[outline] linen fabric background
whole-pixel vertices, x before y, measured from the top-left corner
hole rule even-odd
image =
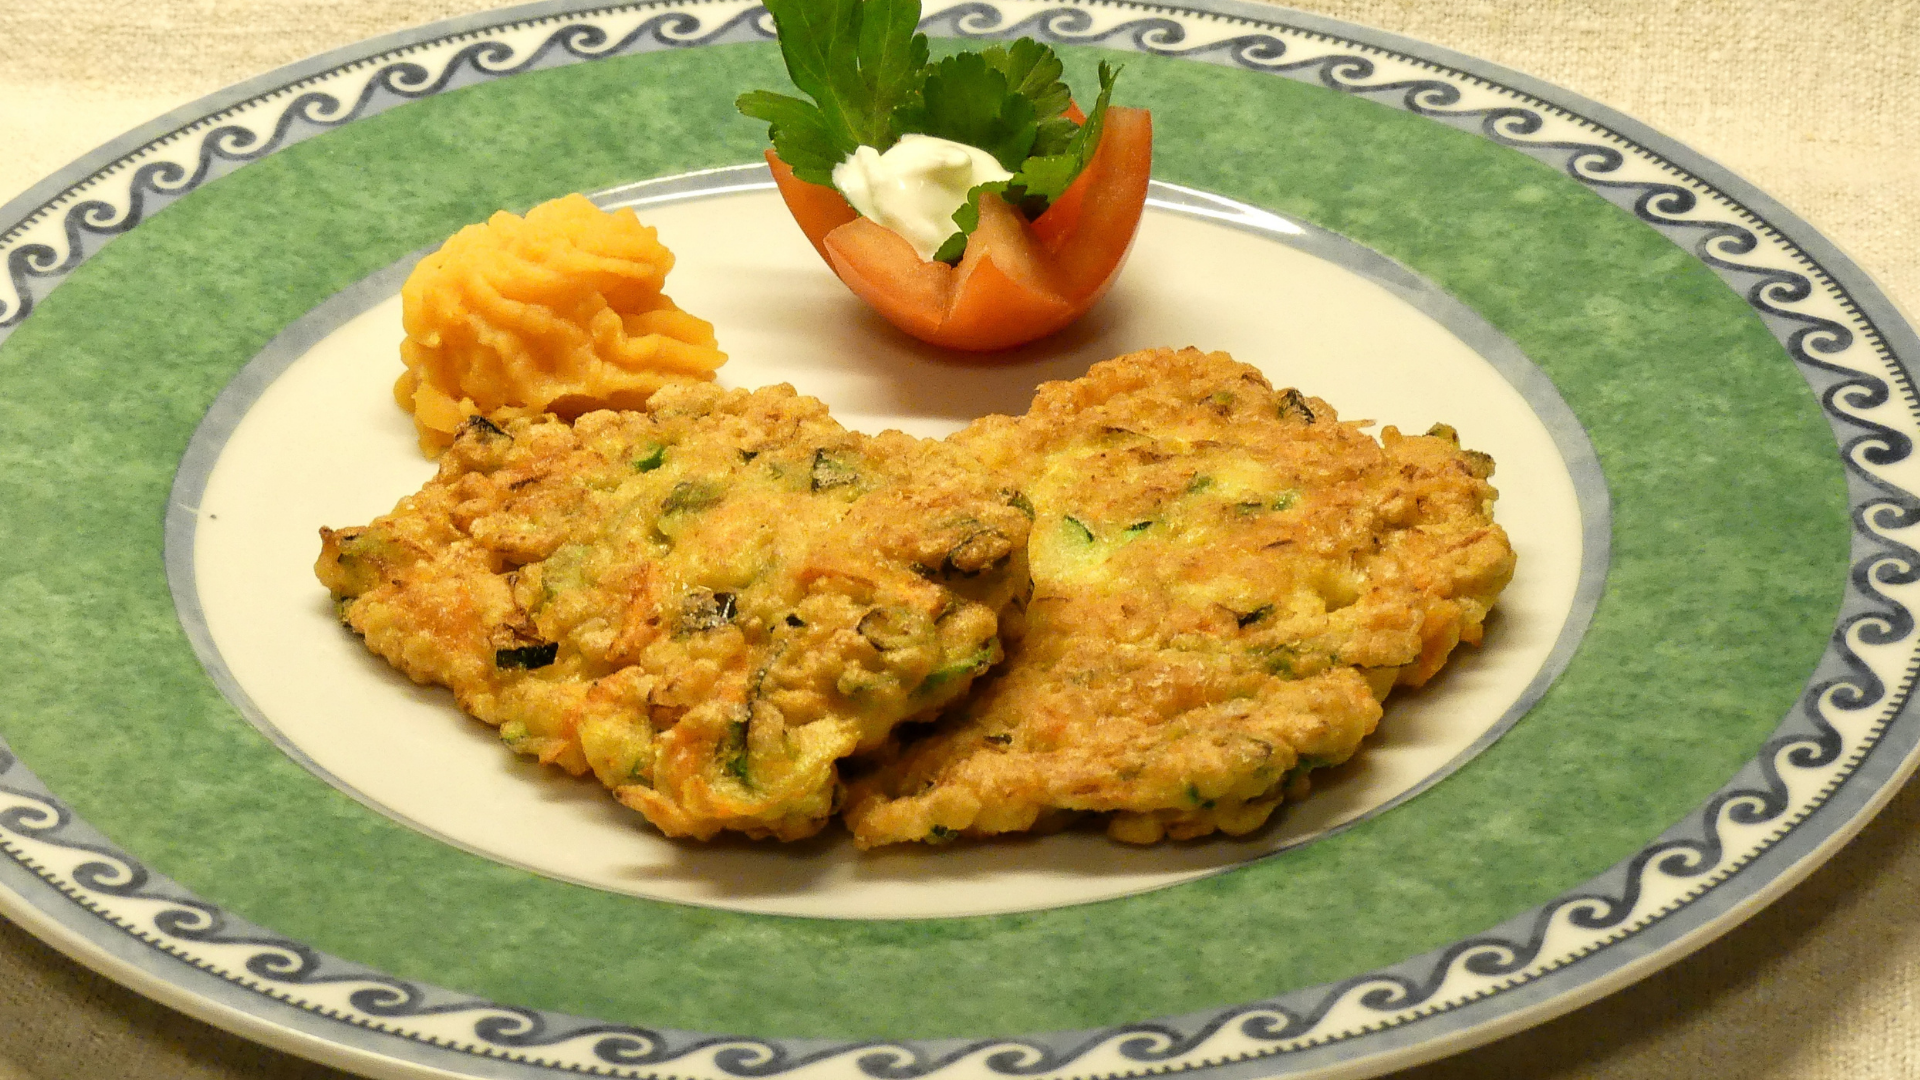
[[[1778,199],[1848,251],[1912,317],[1920,304],[1920,3],[1882,0],[1297,0],[1296,7],[1406,35],[1509,66],[1621,110],[1719,161]],[[1920,1075],[1920,784],[1910,784],[1861,835],[1786,897],[1711,945],[1625,990],[1516,1036],[1396,1075],[1399,1080],[1437,1080],[1521,1076],[1543,1080],[1619,1080],[1711,1076],[1775,1080],[1889,1080]],[[470,0],[0,0],[0,203],[121,132],[221,87],[314,53],[432,20],[502,5]],[[316,1080],[346,1074],[259,1046],[158,1005],[89,971],[0,919],[0,1080],[67,1080],[71,1078]]]

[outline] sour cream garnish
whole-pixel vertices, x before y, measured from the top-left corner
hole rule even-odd
[[[943,242],[958,230],[951,217],[965,202],[967,192],[977,184],[1005,180],[1012,177],[991,154],[969,145],[922,134],[905,134],[884,153],[863,145],[832,171],[833,182],[845,198],[862,215],[906,238],[922,259],[931,259]]]

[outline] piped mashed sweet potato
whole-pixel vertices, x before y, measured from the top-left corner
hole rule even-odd
[[[569,418],[597,409],[638,409],[663,385],[709,379],[724,360],[710,323],[681,310],[662,291],[675,257],[630,209],[605,212],[582,195],[574,194],[536,206],[523,218],[502,210],[486,222],[465,227],[416,267],[401,290],[406,337],[400,349],[406,369],[394,386],[395,400],[413,415],[422,450],[432,456],[445,449],[469,417],[480,414],[497,424],[548,413]]]

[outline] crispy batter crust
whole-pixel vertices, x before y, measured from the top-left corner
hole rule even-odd
[[[1273,389],[1257,371],[1219,354],[1157,350],[1098,364],[1081,380],[1043,385],[1026,417],[986,417],[954,439],[1023,492],[1034,515],[1029,554],[1034,587],[1022,637],[1001,669],[943,725],[903,747],[851,786],[845,816],[861,846],[1028,830],[1071,812],[1106,812],[1111,836],[1136,842],[1256,829],[1286,796],[1304,794],[1308,769],[1345,761],[1374,726],[1389,688],[1430,679],[1459,641],[1478,642],[1488,609],[1513,572],[1512,548],[1492,517],[1491,459],[1461,448],[1448,428],[1409,438],[1389,426],[1378,443],[1318,399]]]
[[[790,840],[812,835],[839,808],[862,847],[1050,828],[1078,814],[1104,813],[1112,837],[1141,843],[1257,829],[1284,799],[1305,794],[1309,770],[1347,760],[1375,725],[1391,687],[1424,683],[1461,641],[1478,643],[1488,610],[1513,573],[1514,553],[1493,517],[1492,463],[1442,427],[1413,438],[1387,427],[1377,442],[1318,399],[1271,387],[1257,371],[1219,354],[1156,349],[1096,365],[1083,379],[1042,386],[1027,416],[985,418],[945,443],[848,432],[786,386],[745,393],[696,384],[661,389],[644,412],[466,423],[431,483],[368,527],[323,531],[317,572],[366,644],[416,681],[441,684],[516,750],[599,780],[668,835],[708,838],[723,830]]]
[[[996,614],[1025,588],[1026,518],[961,448],[891,432],[874,438],[843,430],[819,402],[779,386],[750,393],[689,384],[660,390],[647,412],[587,414],[571,425],[552,418],[464,426],[430,484],[367,527],[323,532],[316,572],[338,600],[342,621],[413,680],[448,686],[465,711],[496,726],[512,748],[578,774],[590,770],[620,798],[670,835],[706,838],[723,829],[793,840],[818,832],[836,805],[838,759],[883,744],[895,723],[938,711],[1002,656]]]

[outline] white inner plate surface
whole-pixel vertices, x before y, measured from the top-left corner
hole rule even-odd
[[[1569,469],[1545,423],[1498,370],[1440,323],[1368,277],[1265,237],[1175,212],[1148,210],[1125,273],[1089,318],[1050,340],[995,360],[966,362],[903,338],[834,280],[771,191],[752,191],[646,207],[640,215],[680,257],[667,286],[682,308],[713,321],[729,358],[720,382],[749,388],[783,381],[824,400],[847,427],[941,437],[983,413],[1023,413],[1038,382],[1077,377],[1093,363],[1138,348],[1190,345],[1229,352],[1283,385],[1329,400],[1344,419],[1368,419],[1417,434],[1442,421],[1497,461],[1498,515],[1518,555],[1518,572],[1489,621],[1483,647],[1462,647],[1441,677],[1419,691],[1396,691],[1378,730],[1351,764],[1316,776],[1315,792],[1251,836],[1130,848],[1093,831],[860,853],[839,825],[802,844],[668,841],[589,779],[574,779],[506,751],[490,727],[460,714],[446,691],[411,685],[340,626],[314,573],[319,527],[366,524],[433,475],[391,393],[402,334],[397,294],[346,323],[298,358],[246,413],[218,456],[198,511],[193,556],[200,601],[218,654],[266,724],[332,782],[401,821],[472,851],[555,877],[628,894],[756,912],[835,917],[929,917],[1027,910],[1125,895],[1190,879],[1295,845],[1389,803],[1452,763],[1498,724],[1547,663],[1573,608],[1583,560],[1581,509]]]

